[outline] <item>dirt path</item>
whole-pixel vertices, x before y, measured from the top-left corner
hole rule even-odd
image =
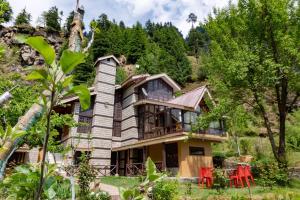
[[[118,188],[114,186],[101,183],[100,184],[100,190],[104,191],[110,194],[112,198],[112,200],[120,200],[119,191],[119,189]]]

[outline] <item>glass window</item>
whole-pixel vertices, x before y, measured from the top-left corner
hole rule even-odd
[[[214,122],[210,122],[209,128],[216,129],[221,129],[220,124],[220,122],[218,121],[212,121]]]
[[[205,155],[205,151],[203,147],[189,147],[190,155],[203,156]]]

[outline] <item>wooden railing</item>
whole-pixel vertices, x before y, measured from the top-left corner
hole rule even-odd
[[[190,132],[190,131],[182,129],[171,128],[159,127],[154,127],[151,132],[145,132],[144,134],[140,134],[139,137],[140,140],[147,139],[155,138],[160,137],[166,135],[178,133],[183,132]],[[200,134],[204,134],[222,136],[220,137],[224,136],[225,131],[223,130],[217,129],[213,129],[211,128],[207,130],[200,130],[193,133]]]
[[[145,175],[146,171],[146,168],[144,163],[132,163],[130,164],[126,164],[126,175],[129,176],[134,176]],[[162,172],[163,167],[162,166],[162,162],[157,162],[155,163],[156,167],[156,168],[158,172]]]
[[[117,165],[94,165],[94,166],[96,169],[98,173],[98,176],[108,176],[115,175],[117,172]]]

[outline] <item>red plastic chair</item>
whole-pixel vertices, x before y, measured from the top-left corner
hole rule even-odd
[[[204,186],[204,180],[206,183],[206,187],[208,188],[212,187],[213,183],[213,169],[209,167],[207,168],[202,167],[202,168],[199,169],[199,177],[198,181],[199,187],[201,183],[202,185],[202,189]]]
[[[255,186],[255,184],[253,176],[251,172],[251,168],[249,165],[245,166],[245,177],[247,182],[248,178],[250,178],[254,186]]]
[[[238,165],[236,170],[230,175],[229,174],[230,183],[230,187],[232,187],[232,180],[234,183],[235,187],[240,187],[238,186],[244,187],[243,178],[245,178],[245,171],[243,167],[244,166]],[[246,181],[247,183],[247,180]]]

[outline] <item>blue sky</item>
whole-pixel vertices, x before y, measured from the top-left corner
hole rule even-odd
[[[199,21],[203,21],[206,16],[211,12],[213,7],[223,7],[228,4],[228,0],[80,0],[80,4],[84,6],[86,12],[84,18],[85,24],[89,24],[91,19],[96,18],[102,13],[106,13],[110,19],[114,19],[117,21],[123,20],[127,26],[130,26],[138,21],[143,23],[149,19],[156,22],[165,22],[170,21],[179,28],[183,35],[186,35],[191,26],[186,21],[188,14],[192,12],[198,16]],[[63,21],[74,8],[77,0],[8,0],[14,11],[14,17],[25,7],[32,15],[32,24],[36,25],[38,17],[43,11],[47,10],[52,6],[56,5],[64,14]]]

